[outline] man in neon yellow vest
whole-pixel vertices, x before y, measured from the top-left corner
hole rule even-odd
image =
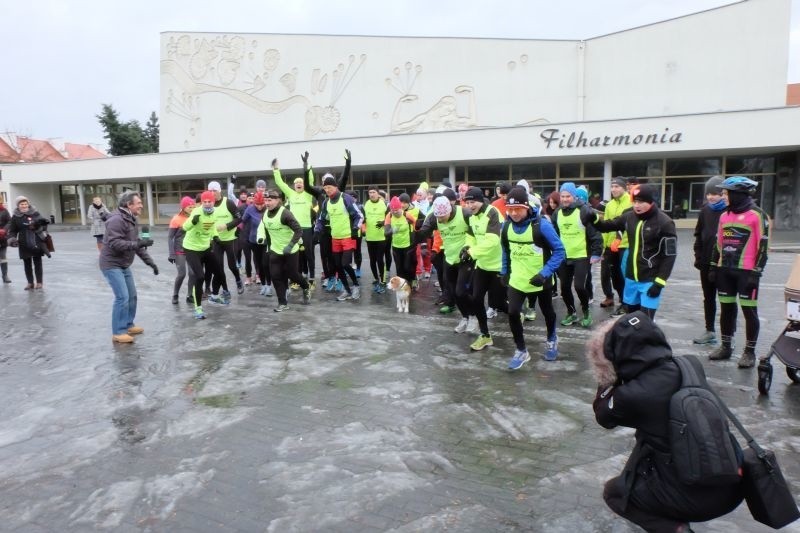
[[[614,299],[610,287],[618,294],[619,304],[612,316],[620,316],[625,313],[623,301],[624,285],[623,256],[628,248],[628,239],[625,231],[603,232],[604,250],[601,266],[601,281],[606,298],[599,306],[604,307],[613,307]],[[625,179],[621,177],[616,177],[611,180],[611,199],[605,206],[603,218],[610,220],[616,218],[632,207],[631,196],[627,193]]]
[[[342,285],[342,290],[337,298],[338,301],[357,300],[360,296],[359,282],[351,265],[356,244],[356,237],[363,220],[361,213],[356,207],[352,197],[341,192],[335,178],[328,174],[323,179],[323,190],[325,195],[315,227],[315,232],[322,233],[324,225],[328,222],[330,229],[331,251],[334,269]],[[348,275],[352,284],[352,291],[348,280]],[[348,160],[349,162],[349,151],[347,151]]]
[[[522,308],[529,294],[537,294],[538,305],[545,319],[547,334],[543,358],[548,361],[555,361],[558,355],[558,338],[556,334],[556,316],[552,303],[552,277],[566,258],[565,249],[554,228],[548,220],[539,216],[539,211],[529,204],[529,197],[525,188],[517,186],[512,188],[505,197],[505,205],[508,218],[502,230],[501,241],[503,256],[501,279],[507,288],[509,325],[517,349],[508,364],[509,370],[519,370],[530,357],[525,342],[522,324]]]
[[[590,265],[600,261],[602,252],[602,236],[592,225],[596,216],[592,208],[584,204],[578,205],[576,199],[578,194],[576,186],[571,182],[565,182],[560,189],[560,207],[552,214],[552,222],[566,250],[566,261],[561,267],[559,273],[562,289],[562,297],[567,309],[567,316],[561,321],[561,325],[568,326],[579,322],[571,289],[573,283],[584,315],[579,324],[588,329],[592,324],[586,280]]]
[[[478,351],[494,344],[489,332],[484,299],[489,291],[499,287],[499,276],[502,260],[502,253],[500,242],[502,219],[498,210],[487,203],[482,190],[476,187],[469,187],[464,196],[464,201],[470,212],[466,243],[461,255],[462,260],[469,259],[476,261],[471,278],[471,296],[473,313],[477,319],[480,332],[479,336],[470,346],[471,350]]]
[[[215,202],[214,216],[217,222],[217,230],[219,234],[219,240],[214,243],[213,249],[220,267],[217,272],[220,277],[223,299],[230,303],[230,295],[224,270],[224,258],[226,258],[229,270],[234,274],[238,293],[242,294],[245,288],[236,264],[235,246],[237,227],[241,220],[237,214],[237,208],[234,202],[228,198],[223,198],[220,182],[213,181],[208,184],[208,190],[215,194]]]
[[[313,242],[313,231],[312,216],[315,199],[313,195],[305,190],[304,177],[298,177],[294,179],[292,189],[284,182],[277,159],[273,159],[272,163],[273,175],[276,185],[285,196],[287,205],[302,229],[302,234],[299,269],[307,278],[313,288],[315,276],[315,258]]]
[[[193,301],[194,305],[194,315],[196,319],[205,319],[206,315],[201,307],[204,278],[213,275],[213,293],[209,297],[209,301],[213,303],[226,304],[225,300],[218,294],[220,287],[220,277],[215,273],[223,268],[217,261],[213,251],[213,244],[219,239],[214,214],[215,195],[210,191],[206,191],[201,194],[201,205],[195,208],[183,224],[182,229],[186,232],[182,243],[186,256],[186,261],[189,268],[194,275]]]
[[[302,238],[302,229],[299,223],[290,210],[282,206],[279,192],[275,190],[268,190],[266,196],[267,208],[258,227],[257,238],[257,244],[266,244],[269,250],[268,256],[270,272],[278,301],[278,306],[273,309],[276,313],[288,310],[287,292],[288,280],[299,284],[303,291],[303,305],[309,304],[310,288],[308,283],[298,271],[298,256],[299,248],[298,244]]]
[[[363,208],[365,219],[365,236],[371,271],[374,279],[373,284],[373,291],[380,294],[386,292],[386,281],[385,257],[386,237],[383,229],[388,209],[386,201],[380,196],[378,186],[369,186],[368,194],[369,198],[367,202],[363,204]]]

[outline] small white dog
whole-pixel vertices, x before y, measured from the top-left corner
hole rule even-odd
[[[407,313],[409,312],[409,300],[411,292],[411,287],[403,277],[393,276],[388,283],[388,287],[396,293],[397,311]]]

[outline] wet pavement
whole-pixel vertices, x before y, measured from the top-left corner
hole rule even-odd
[[[395,313],[393,294],[372,295],[366,265],[362,300],[340,303],[318,288],[310,306],[299,306],[299,295],[290,296],[290,312],[272,313],[275,302],[250,287],[228,307],[205,306],[208,320],[194,321],[188,303],[170,304],[173,268],[167,261],[165,231],[156,230],[154,256],[162,272],[157,278],[139,260],[134,266],[139,295],[138,324],[146,329],[133,345],[112,345],[110,326],[111,291],[97,268],[97,254],[89,232],[56,232],[56,254],[45,262],[45,290],[25,292],[21,261],[9,250],[12,284],[0,288],[0,391],[0,531],[55,531],[284,532],[297,531],[465,531],[638,532],[611,513],[601,500],[602,483],[619,472],[632,446],[632,429],[603,430],[594,422],[591,406],[595,387],[582,352],[589,331],[560,327],[561,357],[549,364],[536,358],[543,349],[543,319],[525,325],[532,361],[515,374],[504,369],[514,348],[504,314],[490,322],[496,345],[480,353],[469,353],[472,336],[453,334],[456,316],[441,317],[432,304],[436,288],[426,281],[412,299],[410,315]],[[734,362],[705,363],[710,380],[741,420],[762,443],[775,449],[793,489],[800,489],[800,387],[791,384],[778,360],[770,396],[758,396],[755,369],[739,370]],[[692,262],[690,232],[680,232],[680,258],[656,318],[678,353],[708,353],[690,342],[703,329],[701,294]],[[783,288],[794,254],[772,254],[762,285],[760,356],[783,329]],[[696,532],[769,531],[752,520],[745,506],[711,523],[694,525]],[[595,305],[596,320],[608,314]]]

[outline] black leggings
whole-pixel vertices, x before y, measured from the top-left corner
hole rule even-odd
[[[444,261],[444,282],[443,293],[446,305],[450,306],[455,305],[461,313],[462,317],[467,318],[471,313],[471,309],[470,296],[468,290],[467,285],[471,276],[471,268],[459,264],[451,265]]]
[[[521,315],[522,308],[525,301],[531,294],[537,295],[538,305],[545,319],[547,330],[547,340],[554,339],[556,332],[556,315],[552,303],[551,291],[548,283],[542,290],[534,293],[524,293],[512,287],[508,287],[508,316],[510,329],[517,349],[525,351],[526,347],[524,337]]]
[[[42,256],[35,256],[21,259],[23,262],[25,275],[28,283],[33,285],[34,281],[34,272],[36,283],[43,284],[43,275]]]
[[[315,276],[315,257],[313,233],[313,228],[302,228],[301,250],[299,257],[299,271],[309,279],[313,279]]]
[[[606,297],[612,298],[613,294],[611,288],[617,293],[620,303],[622,302],[624,290],[624,277],[622,273],[622,259],[624,248],[617,252],[613,252],[607,249],[604,254],[604,259],[601,265],[601,279],[603,286],[603,290]],[[610,281],[610,287],[608,286]]]
[[[707,332],[715,332],[715,322],[717,307],[716,308],[717,296],[717,291],[716,284],[711,282],[708,278],[709,268],[700,269],[700,278],[703,296],[705,327]],[[736,312],[734,308],[733,320],[736,321]]]
[[[195,307],[201,307],[203,286],[205,275],[210,273],[213,277],[213,294],[218,294],[220,287],[220,276],[216,274],[220,267],[215,255],[211,248],[204,251],[185,250],[186,261],[190,271],[194,273],[194,284],[192,292]]]
[[[416,278],[416,254],[414,245],[403,248],[392,247],[392,252],[394,257],[396,272],[398,277],[405,279],[407,283],[411,284]]]
[[[224,271],[224,258],[226,258],[228,267],[233,274],[237,282],[241,281],[238,268],[236,267],[235,248],[235,241],[218,241],[213,244],[213,251],[219,267],[216,274],[220,277],[220,284],[223,290],[227,291],[228,289],[226,277]]]
[[[320,251],[320,256],[321,264],[325,279],[329,278],[335,275],[336,271],[334,264],[333,266],[332,251],[332,241],[329,227],[323,227],[323,230],[319,237]]]
[[[488,324],[486,314],[486,309],[484,302],[486,295],[497,283],[498,273],[491,271],[486,271],[477,267],[473,270],[471,282],[472,287],[471,292],[471,300],[473,313],[477,318],[480,329],[481,335],[489,335]],[[495,297],[489,297],[491,301]]]
[[[332,256],[335,272],[342,283],[344,291],[350,292],[350,286],[347,279],[348,275],[352,281],[353,286],[360,286],[354,270],[351,265],[353,257],[353,250],[346,250],[348,251],[337,252],[333,252]]]
[[[384,281],[388,274],[391,269],[393,258],[392,235],[386,236],[385,245],[385,264]]]
[[[358,237],[355,239],[356,245],[353,255],[356,268],[360,270],[362,263],[362,237]]]
[[[235,241],[235,251],[236,263],[240,265],[242,264],[242,256],[244,253],[246,275],[249,279],[252,275],[251,246],[245,235],[245,232],[240,230],[240,233]]]
[[[259,277],[260,284],[263,285],[271,284],[272,282],[266,249],[266,245],[262,244],[251,244],[253,254],[253,258],[255,266],[255,269]]]
[[[442,291],[442,299],[449,305],[453,305],[448,301],[448,297],[446,293],[447,288],[444,279],[444,275],[445,263],[443,250],[438,252],[432,252],[431,263],[436,270],[437,280]]]
[[[300,273],[298,268],[299,260],[299,252],[285,255],[269,251],[269,269],[272,277],[272,281],[279,304],[287,304],[286,292],[287,293],[288,280],[299,284],[304,291],[309,288],[308,282]]]
[[[736,303],[720,303],[720,333],[724,343],[730,343],[736,331],[737,311],[738,307]],[[746,348],[754,349],[756,345],[760,331],[760,324],[757,306],[742,306],[742,313],[745,318]]]
[[[586,289],[586,278],[589,266],[589,260],[586,258],[569,260],[562,265],[559,270],[559,275],[561,283],[562,297],[567,309],[567,314],[574,314],[576,311],[574,299],[571,289],[573,284],[581,305],[581,310],[588,313],[588,293]]]
[[[379,282],[383,283],[386,281],[384,276],[385,260],[384,262],[386,241],[367,241],[367,248],[370,264],[370,268],[374,279]]]

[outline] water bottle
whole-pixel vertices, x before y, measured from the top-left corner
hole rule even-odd
[[[149,225],[143,225],[141,229],[141,238],[144,239],[149,239],[150,237],[150,230]]]

